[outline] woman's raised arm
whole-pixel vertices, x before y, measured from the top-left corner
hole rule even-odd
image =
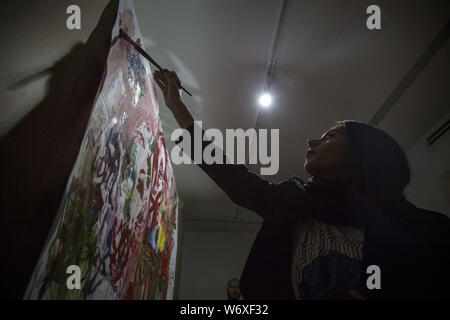
[[[236,165],[226,163],[226,155],[223,153],[223,160],[221,164],[215,163],[206,165],[203,161],[199,166],[229,197],[233,202],[264,217],[269,215],[282,213],[281,219],[290,217],[295,218],[299,213],[309,211],[304,207],[308,205],[308,196],[304,190],[300,180],[291,179],[280,183],[272,183],[249,171],[245,165]],[[195,121],[181,99],[180,90],[181,83],[175,72],[165,70],[154,72],[154,78],[163,93],[167,107],[171,110],[180,127],[187,130],[193,138]],[[208,145],[212,141],[203,141],[202,150]],[[191,158],[193,158],[194,147],[192,143],[190,154]],[[177,143],[181,143],[180,139]],[[216,152],[220,149],[216,148]]]

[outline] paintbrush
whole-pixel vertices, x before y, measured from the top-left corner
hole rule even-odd
[[[127,41],[142,55],[152,64],[159,70],[162,71],[164,70],[154,59],[150,57],[150,55],[146,52],[136,43],[122,30],[124,29],[120,29],[119,33],[119,37],[122,37]],[[180,89],[181,89],[186,92],[189,96],[193,95],[180,84]]]

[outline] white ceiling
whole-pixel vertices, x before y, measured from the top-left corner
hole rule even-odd
[[[288,0],[285,17],[281,29],[273,88],[275,96],[274,107],[261,113],[261,127],[280,129],[280,173],[268,179],[279,180],[294,175],[306,178],[303,167],[306,138],[320,135],[337,120],[350,119],[369,121],[450,17],[450,1],[376,1],[381,8],[382,30],[370,31],[365,27],[366,9],[373,1],[356,1],[319,0],[313,1]],[[185,96],[185,101],[195,118],[203,121],[203,127],[224,128],[254,128],[258,110],[256,98],[262,87],[281,0],[226,0],[219,1],[195,0],[135,0],[136,13],[147,51],[162,65],[178,72],[184,86],[194,94],[192,98]],[[107,1],[21,1],[8,4],[18,16],[2,12],[0,20],[8,28],[0,27],[0,32],[8,48],[2,54],[0,73],[1,91],[0,134],[4,134],[45,95],[46,78],[36,81],[17,91],[6,90],[9,84],[52,64],[67,52],[78,41],[85,41],[94,27]],[[450,93],[447,87],[450,80],[450,44],[448,40],[379,125],[390,133],[407,149],[433,124],[449,111]],[[257,227],[255,215],[235,206],[197,166],[174,166],[178,190],[184,205],[182,212],[186,228],[203,230],[250,231]],[[65,22],[65,8],[70,4],[79,4],[82,10],[83,31],[71,32],[59,26]],[[160,99],[161,118],[167,141],[176,124]]]

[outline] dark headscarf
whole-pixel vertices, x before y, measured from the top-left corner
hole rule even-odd
[[[404,198],[403,193],[404,189],[410,181],[410,171],[406,155],[402,149],[392,137],[383,131],[377,128],[361,122],[350,120],[340,122],[345,126],[350,142],[352,148],[358,157],[360,170],[359,174],[366,192],[369,193],[369,197],[373,198],[379,205],[390,204]]]
[[[364,123],[352,120],[338,122],[344,126],[349,137],[350,144],[357,157],[359,169],[357,176],[344,180],[331,180],[318,177],[312,177],[304,185],[307,191],[320,199],[320,204],[315,214],[318,219],[324,222],[336,225],[360,226],[367,223],[367,217],[363,216],[368,210],[361,210],[361,206],[367,206],[367,201],[383,209],[401,206],[406,202],[403,191],[410,179],[410,170],[405,153],[394,139],[382,130]]]

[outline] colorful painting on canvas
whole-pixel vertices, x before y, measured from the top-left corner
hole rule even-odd
[[[173,295],[177,244],[178,206],[174,178],[163,135],[150,67],[147,61],[129,44],[123,39],[112,42],[108,58],[106,74],[97,96],[77,159],[67,184],[55,222],[29,284],[25,298],[32,299],[172,299]],[[117,20],[112,32],[111,40],[119,35],[119,28],[123,28],[134,41],[142,46],[142,40],[131,1],[120,1]],[[67,285],[67,268],[72,265],[78,266],[81,274],[81,289],[69,289]]]

